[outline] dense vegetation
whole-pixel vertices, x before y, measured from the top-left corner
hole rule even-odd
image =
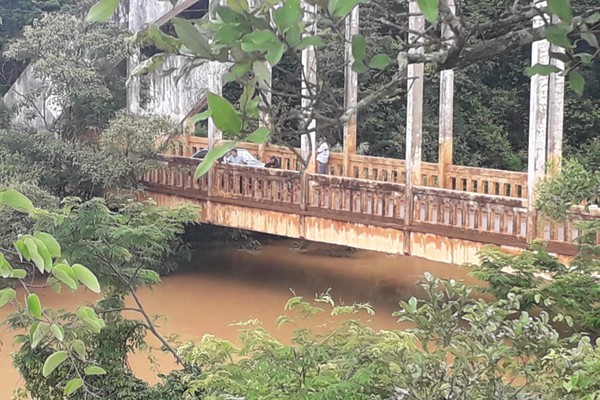
[[[0,307],[12,303],[19,310],[5,322],[27,333],[15,336],[20,346],[13,359],[25,382],[17,397],[49,400],[58,398],[143,400],[182,399],[517,399],[600,399],[600,343],[591,339],[600,333],[600,249],[595,240],[600,228],[598,221],[581,225],[578,256],[566,266],[537,243],[520,255],[509,255],[492,248],[482,252],[482,263],[471,266],[473,274],[488,283],[483,289],[426,275],[422,298],[399,303],[397,317],[412,324],[409,330],[376,331],[352,319],[353,314],[374,312],[368,304],[336,305],[328,293],[310,301],[294,296],[277,322],[296,326],[292,344],[279,343],[254,320],[242,325],[240,347],[211,336],[179,346],[163,336],[135,293],[140,286],[155,284],[189,254],[182,235],[195,218],[197,210],[187,207],[163,209],[150,202],[132,202],[131,190],[138,190],[136,177],[155,165],[157,131],[168,137],[175,129],[165,120],[124,114],[122,57],[126,56],[125,34],[111,25],[86,22],[79,18],[83,11],[68,1],[15,0],[2,5],[4,54],[15,60],[6,64],[5,84],[13,81],[26,61],[38,62],[51,82],[42,89],[68,111],[52,132],[28,132],[10,124],[10,110],[0,109],[0,278]],[[456,158],[460,163],[518,169],[523,169],[528,91],[523,73],[529,51],[526,46],[503,53],[503,62],[496,56],[457,69]],[[569,93],[566,121],[567,150],[579,160],[567,163],[561,174],[540,185],[538,206],[549,218],[566,218],[570,207],[597,202],[600,195],[598,117],[600,90],[598,59],[586,67],[576,64],[587,79],[583,99]],[[373,154],[393,156],[403,153],[404,100],[400,94],[361,110],[361,136]],[[147,347],[146,335],[153,335],[180,366],[154,387],[133,376],[126,356]],[[365,9],[364,35],[368,44],[367,59],[378,53],[403,51],[402,21],[375,24],[384,11],[392,19],[398,16],[372,2]],[[334,120],[341,87],[341,72],[333,66],[341,53],[341,40],[323,25],[324,46],[318,61],[325,69],[324,95],[315,102],[322,107],[324,120]],[[32,276],[56,290],[78,290],[82,285],[102,298],[93,307],[80,307],[73,313],[46,309],[30,284]],[[430,160],[435,158],[437,90],[433,65],[428,72],[425,156]],[[504,18],[495,1],[464,1],[464,14],[472,23]],[[276,99],[279,128],[272,139],[297,139],[280,133],[296,131],[295,100]],[[244,125],[235,126],[239,115],[217,96],[210,97],[211,112],[237,136]],[[370,68],[361,77],[362,96],[398,77],[384,68]],[[320,333],[305,328],[307,320],[324,311],[347,320]],[[230,96],[253,101],[239,102],[255,118],[258,102],[241,80]],[[290,49],[275,72],[275,85],[283,86],[286,72],[299,68]],[[282,19],[295,24],[294,0],[286,1],[289,7],[275,13],[275,26],[280,28]],[[351,2],[329,1],[333,26]],[[244,2],[237,1],[219,11],[236,21]],[[123,317],[125,296],[133,297],[135,320]],[[340,139],[339,125],[323,125],[332,142]],[[37,22],[9,45],[5,43],[38,17]],[[18,283],[27,296],[24,304],[16,301]],[[552,1],[565,18],[565,0]],[[77,57],[82,48],[91,49],[94,57]],[[593,2],[573,2],[575,12]],[[494,295],[490,302],[479,299],[482,291]],[[403,3],[393,10],[398,14],[406,10]],[[258,131],[253,138],[265,139],[266,133]],[[239,55],[256,57],[252,50]],[[224,121],[222,111],[233,112]],[[62,11],[43,16],[41,11]],[[180,40],[163,34],[160,39]],[[180,21],[176,31],[188,26]]]

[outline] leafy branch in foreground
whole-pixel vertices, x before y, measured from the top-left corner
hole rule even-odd
[[[500,400],[551,399],[594,400],[600,388],[600,380],[594,375],[600,354],[589,338],[576,335],[562,339],[552,327],[546,312],[534,317],[520,310],[521,295],[509,293],[506,298],[490,303],[473,297],[473,288],[459,282],[437,279],[426,273],[426,280],[422,285],[425,295],[423,300],[412,299],[400,302],[400,309],[395,315],[412,326],[404,330],[388,330],[376,331],[356,320],[346,320],[336,327],[316,330],[306,329],[302,323],[328,311],[331,317],[339,313],[352,314],[362,311],[372,312],[371,307],[365,305],[337,306],[328,294],[320,296],[312,303],[295,296],[285,306],[286,310],[297,315],[300,319],[287,315],[279,318],[279,324],[294,324],[296,328],[290,346],[273,338],[256,320],[241,324],[240,347],[207,334],[198,345],[189,344],[180,349],[187,361],[201,370],[202,374],[184,374],[188,399],[196,399],[195,393],[201,392],[205,400],[230,398],[293,399],[410,399],[414,400],[487,398]]]
[[[177,351],[158,331],[151,316],[146,312],[135,291],[137,287],[158,282],[158,274],[151,269],[162,269],[170,254],[184,248],[177,244],[185,224],[194,220],[197,215],[193,208],[187,207],[164,209],[149,203],[132,203],[118,206],[118,212],[111,211],[102,199],[97,199],[84,203],[72,199],[67,200],[62,213],[55,213],[35,208],[29,199],[14,190],[0,192],[0,203],[26,214],[36,221],[36,228],[32,234],[20,236],[15,243],[15,251],[23,262],[32,265],[31,271],[14,268],[4,256],[0,257],[0,275],[19,284],[21,288],[8,287],[0,291],[0,306],[10,304],[20,311],[9,318],[8,323],[15,329],[29,331],[29,335],[19,335],[20,348],[15,357],[15,361],[26,380],[26,387],[38,398],[54,398],[73,395],[79,398],[110,398],[120,390],[129,391],[125,388],[107,382],[124,380],[136,385],[143,385],[133,377],[127,366],[126,355],[134,349],[143,349],[145,333],[150,331],[180,364],[185,365]],[[76,291],[81,284],[96,293],[106,296],[97,306],[78,307],[74,313],[55,312],[44,307],[35,291],[39,286],[41,277],[46,277],[46,286],[58,291],[67,290]],[[124,320],[121,311],[133,311],[143,317],[141,321]],[[131,295],[137,303],[135,307],[124,307],[124,295]],[[18,290],[25,293],[25,304],[16,300]],[[94,273],[80,263],[71,263],[67,260],[75,260],[92,266]]]

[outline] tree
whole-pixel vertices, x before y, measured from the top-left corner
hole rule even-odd
[[[110,211],[101,199],[81,204],[71,201],[62,212],[51,212],[35,208],[30,200],[15,190],[10,189],[0,192],[0,205],[11,208],[32,218],[37,223],[32,232],[18,237],[14,244],[15,254],[32,268],[15,268],[3,254],[11,250],[2,249],[0,255],[0,276],[19,283],[27,293],[25,306],[15,300],[16,292],[11,286],[0,290],[0,308],[11,301],[20,311],[8,320],[13,328],[27,330],[29,334],[16,337],[22,345],[15,360],[26,381],[28,391],[38,399],[52,399],[77,393],[78,398],[98,398],[143,399],[154,390],[133,377],[127,365],[126,357],[129,352],[143,346],[146,331],[156,336],[178,361],[184,362],[168,341],[159,333],[135,294],[136,286],[158,282],[158,274],[151,269],[163,270],[171,252],[177,251],[179,238],[185,225],[196,218],[196,211],[186,206],[173,209],[162,209],[153,204],[135,203],[122,206],[118,212]],[[94,307],[80,307],[74,314],[44,309],[37,295],[31,291],[31,278],[39,275],[47,277],[47,284],[60,293],[62,289],[77,290],[80,284],[99,294],[103,285],[105,298]],[[125,320],[120,313],[125,310],[135,311],[143,317],[142,321]],[[137,306],[125,309],[123,297],[130,293],[135,299]],[[89,263],[91,270],[74,260]],[[156,389],[158,394],[168,390],[161,386]]]
[[[43,120],[47,129],[52,128],[45,109],[39,109],[36,102],[40,98],[62,113],[59,130],[65,137],[73,137],[81,134],[87,129],[102,127],[125,103],[124,74],[118,68],[128,53],[125,41],[126,33],[110,23],[96,24],[86,22],[74,15],[58,13],[45,14],[31,25],[24,28],[22,36],[9,44],[4,55],[16,60],[31,62],[35,76],[41,83],[40,87],[28,93],[21,93],[23,100],[20,106]]]
[[[211,117],[222,131],[231,135],[242,134],[245,120],[258,118],[259,101],[266,103],[267,92],[291,99],[296,106],[300,104],[299,88],[304,84],[310,89],[309,101],[304,108],[296,107],[294,113],[275,114],[273,109],[264,109],[275,126],[270,137],[275,138],[286,121],[315,119],[320,131],[339,131],[352,114],[403,93],[409,80],[406,71],[407,64],[423,62],[433,71],[464,68],[477,62],[488,60],[544,38],[565,50],[567,55],[553,54],[567,63],[564,74],[568,75],[572,89],[581,95],[584,80],[578,69],[598,57],[597,53],[600,6],[585,2],[581,6],[571,7],[567,0],[551,0],[548,7],[540,8],[528,2],[512,1],[494,5],[493,19],[485,18],[485,11],[476,15],[467,13],[469,1],[457,1],[457,12],[453,13],[447,0],[418,3],[430,26],[416,43],[407,41],[407,4],[400,4],[390,12],[375,1],[311,1],[319,6],[317,13],[305,12],[298,0],[287,0],[278,2],[258,2],[253,10],[249,10],[247,2],[238,2],[225,6],[211,3],[217,18],[211,22],[177,19],[173,21],[177,37],[169,36],[155,27],[150,29],[144,40],[150,39],[160,51],[184,55],[189,62],[179,72],[184,73],[200,63],[208,61],[233,63],[226,80],[238,82],[244,89],[238,111],[225,102],[209,101],[209,112],[202,117]],[[398,43],[380,54],[370,54],[367,40],[377,40],[375,36],[354,35],[352,42],[354,58],[353,68],[362,75],[380,70],[388,74],[383,82],[364,93],[356,108],[345,109],[336,95],[328,86],[341,76],[343,63],[339,63],[336,69],[326,68],[316,85],[306,81],[306,77],[293,71],[280,68],[284,55],[298,61],[303,48],[314,46],[324,50],[344,36],[342,19],[359,3],[365,3],[365,26],[376,19]],[[90,10],[89,19],[96,20],[107,18],[119,3],[112,0],[102,0]],[[282,88],[270,85],[265,63],[269,63],[275,72],[288,76],[289,85]],[[140,65],[136,72],[145,74],[157,67],[165,57],[160,52]],[[533,18],[544,13],[559,18],[564,22],[547,19],[544,26],[532,27]],[[452,32],[452,39],[443,42],[439,36],[439,23],[446,24]],[[555,66],[535,66],[527,70],[528,74],[556,72]],[[249,140],[267,139],[266,131],[262,130]],[[309,124],[303,123],[295,133],[307,133]],[[220,155],[222,150],[214,150],[217,157],[207,157],[208,164]],[[580,37],[589,47],[575,46]],[[312,25],[319,27],[315,34],[311,33]],[[277,6],[282,6],[275,12],[270,12]],[[423,52],[411,51],[422,47]]]
[[[137,190],[139,186],[139,176],[153,168],[157,164],[156,157],[160,152],[167,150],[170,145],[169,136],[178,132],[171,122],[159,117],[142,117],[120,112],[108,125],[102,135],[85,138],[64,138],[48,132],[32,133],[12,128],[0,134],[0,171],[4,172],[0,182],[9,180],[13,182],[32,182],[58,197],[77,196],[87,200],[103,194],[105,190],[115,189],[124,190]],[[157,138],[161,138],[161,144],[157,145]]]

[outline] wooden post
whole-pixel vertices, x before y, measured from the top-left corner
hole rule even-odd
[[[453,122],[454,100],[454,70],[445,70],[441,72],[440,81],[439,126],[438,177],[438,186],[442,188],[448,188],[448,184],[446,174],[447,168],[453,164]],[[451,40],[453,33],[445,24],[442,28],[442,36],[445,41]],[[455,7],[454,0],[448,0],[448,5],[452,12],[455,13]]]
[[[528,149],[528,179],[527,183],[528,205],[527,240],[529,243],[536,238],[537,219],[535,205],[535,185],[544,177],[546,165],[546,145],[548,121],[548,86],[549,80],[548,76],[534,75],[531,79],[530,104],[529,138]],[[532,44],[532,50],[531,65],[542,64],[549,64],[549,42],[545,40],[540,40]],[[539,27],[543,25],[543,21],[541,17],[535,17],[533,21],[533,27]],[[538,7],[545,7],[545,1],[538,4]]]
[[[358,77],[356,72],[351,68],[354,61],[352,54],[352,37],[359,33],[359,6],[356,6],[348,16],[345,21],[345,38],[346,42],[345,49],[345,80],[344,97],[345,109],[356,107],[358,100]],[[351,176],[350,166],[350,155],[356,154],[357,134],[357,114],[353,113],[350,118],[344,126],[343,147],[343,174],[346,176]]]
[[[316,96],[317,76],[317,72],[316,51],[314,46],[308,46],[302,53],[302,99],[301,104],[304,115],[304,119],[303,123],[306,127],[309,133],[311,147],[310,150],[310,158],[308,165],[307,172],[316,172],[316,121],[312,113],[313,102]],[[316,32],[315,16],[316,12],[316,7],[308,4],[303,1],[304,15],[304,19],[307,23],[307,27],[306,36],[310,36]]]
[[[413,204],[413,187],[421,184],[421,157],[422,135],[423,95],[424,63],[408,64],[408,87],[407,110],[406,141],[406,155],[405,159],[406,177],[406,201],[405,224],[409,226],[412,222]],[[409,7],[409,44],[417,43],[422,41],[419,34],[424,31],[425,21],[415,0],[411,0]],[[415,48],[408,50],[411,52],[422,52],[423,48]]]

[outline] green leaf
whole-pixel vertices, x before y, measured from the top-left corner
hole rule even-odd
[[[273,18],[277,27],[280,32],[285,33],[289,29],[296,25],[301,21],[302,17],[302,11],[300,5],[300,0],[287,0],[282,7],[280,7],[273,12]]]
[[[235,143],[232,142],[219,145],[210,150],[209,150],[201,164],[197,168],[195,174],[195,179],[199,178],[208,172],[216,160],[222,157],[230,150],[235,147]]]
[[[388,55],[384,54],[380,54],[375,56],[370,60],[369,65],[370,68],[383,70],[384,69],[388,67],[391,63],[391,59]]]
[[[569,85],[572,90],[579,96],[582,96],[584,91],[585,84],[585,80],[583,76],[578,71],[572,70],[568,75]]]
[[[25,237],[21,237],[16,241],[14,245],[18,252],[21,260],[22,262],[24,258],[26,260],[31,260],[31,256],[25,245]]]
[[[102,22],[107,20],[115,11],[119,3],[119,0],[101,0],[93,6],[89,11],[86,20],[94,22]]]
[[[581,34],[581,38],[585,41],[591,46],[595,48],[596,48],[600,47],[600,45],[598,39],[594,33],[590,32],[582,32]]]
[[[363,73],[368,71],[368,67],[361,61],[354,61],[352,65],[352,69],[356,72],[359,73]]]
[[[246,141],[253,143],[266,143],[270,130],[266,127],[259,127],[259,128],[245,138]]]
[[[138,76],[146,75],[153,72],[165,62],[166,58],[165,54],[160,53],[156,54],[145,60],[136,66],[131,73],[131,76],[135,77]],[[131,78],[129,78],[128,81],[129,82]]]
[[[77,283],[71,275],[72,272],[70,267],[64,264],[60,263],[56,265],[52,268],[52,273],[55,277],[66,285],[72,290],[77,290]]]
[[[267,50],[266,60],[272,65],[277,65],[281,60],[287,48],[285,44],[279,41],[267,44]]]
[[[31,343],[31,348],[36,348],[41,341],[50,331],[50,325],[45,322],[35,322],[32,326],[30,331]]]
[[[64,333],[62,327],[59,326],[55,324],[52,324],[51,327],[51,331],[58,341],[62,342],[64,338]]]
[[[562,47],[566,49],[571,49],[572,46],[567,36],[570,32],[570,28],[566,26],[562,25],[554,25],[546,28],[545,33],[546,33],[546,37],[550,43]]]
[[[34,240],[30,237],[26,237],[24,240],[25,247],[26,247],[30,255],[31,260],[32,260],[40,272],[44,274],[45,266],[43,257],[39,254],[38,249]]]
[[[86,351],[84,342],[79,339],[77,339],[72,342],[71,348],[81,359],[85,359],[86,355]]]
[[[241,13],[249,10],[249,7],[248,0],[227,0],[227,6],[237,13]]]
[[[87,288],[96,293],[100,293],[100,286],[98,281],[95,275],[87,268],[80,264],[75,264],[71,267],[74,272],[78,280],[87,287]]]
[[[42,257],[44,265],[44,270],[49,273],[52,268],[52,258],[45,244],[40,240],[34,237],[33,240],[41,257]]]
[[[44,363],[42,372],[43,376],[47,378],[50,374],[64,362],[68,357],[68,353],[65,351],[57,351],[49,356]]]
[[[36,232],[33,237],[42,241],[45,245],[49,252],[52,257],[61,257],[61,248],[59,244],[53,236],[47,233],[41,232]]]
[[[89,376],[98,375],[105,375],[106,373],[106,371],[102,368],[98,366],[92,365],[91,365],[84,369],[85,374]]]
[[[201,58],[212,59],[212,51],[208,41],[190,21],[180,18],[173,18],[173,24],[178,37],[187,48]]]
[[[361,3],[364,3],[364,0],[331,0],[328,7],[330,15],[336,18],[342,19],[346,17],[355,7]]]
[[[160,30],[158,26],[152,25],[148,30],[148,35],[157,49],[171,53],[176,53],[180,47],[180,43],[178,39],[172,36],[165,34]]]
[[[82,387],[84,383],[83,379],[79,378],[73,378],[66,384],[64,390],[64,394],[65,396],[69,396],[75,392]]]
[[[193,115],[190,119],[191,122],[195,124],[198,122],[203,121],[211,117],[212,114],[210,109],[208,109],[204,111],[204,112]]]
[[[12,272],[12,278],[19,279],[24,279],[27,275],[27,271],[23,269],[14,269]]]
[[[557,66],[553,65],[536,64],[536,65],[526,68],[525,72],[524,72],[526,76],[530,77],[537,74],[544,76],[551,75],[549,74],[559,72],[561,71]]]
[[[34,293],[32,293],[28,295],[26,300],[29,313],[36,318],[41,318],[42,314],[42,310],[41,303],[39,297]]]
[[[594,24],[600,21],[600,12],[597,12],[593,14],[585,19],[585,22],[588,24]]]
[[[88,307],[80,307],[76,312],[76,314],[82,321],[86,326],[89,329],[94,333],[100,333],[105,326],[105,322],[97,316],[96,312],[92,308]]]
[[[355,62],[360,63],[364,63],[364,59],[366,55],[366,42],[364,37],[360,34],[355,34],[352,38],[352,54]]]
[[[0,290],[0,307],[2,307],[7,304],[14,299],[16,295],[16,291],[14,289],[10,288],[7,288]]]
[[[439,0],[417,0],[419,8],[424,16],[426,20],[433,24],[437,22],[438,16],[439,4]]]
[[[242,128],[242,119],[240,115],[228,101],[219,95],[209,92],[207,95],[209,107],[211,111],[213,121],[220,130],[227,134],[238,134]]]
[[[14,189],[10,189],[0,193],[0,202],[2,202],[16,210],[19,211],[30,214],[34,212],[34,207],[32,202],[25,196]]]
[[[323,39],[319,36],[310,36],[302,39],[301,43],[295,48],[300,51],[305,49],[311,46],[313,46],[317,48],[321,48],[325,46],[325,43]]]
[[[568,0],[548,0],[548,8],[551,13],[556,15],[563,21],[570,24],[573,18],[571,7]]]

